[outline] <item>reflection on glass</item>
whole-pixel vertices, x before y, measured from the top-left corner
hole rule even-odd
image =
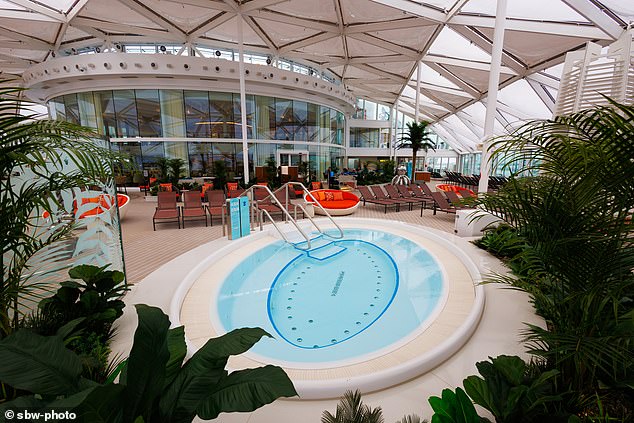
[[[207,125],[209,125],[211,137],[216,138],[235,138],[236,136],[235,128],[236,126],[234,117],[232,95],[228,93],[209,92],[209,96],[210,116]]]
[[[293,119],[293,101],[275,98],[275,121],[276,125],[275,138],[277,140],[293,140],[293,136],[295,127],[295,123]]]
[[[308,103],[307,107],[306,130],[306,140],[310,142],[315,142],[319,141],[319,123],[318,119],[319,115],[319,105]]]
[[[134,90],[118,90],[114,92],[114,107],[116,116],[117,128],[117,133],[119,137],[134,137],[139,135],[137,112],[135,96]]]
[[[330,143],[330,108],[324,106],[320,106],[320,110],[319,121],[320,131],[319,142],[324,143]]]
[[[188,142],[190,172],[192,177],[211,176],[213,169],[213,155],[211,145],[211,143],[195,142]]]
[[[164,142],[141,142],[141,148],[143,168],[151,170],[154,173],[158,173],[158,169],[157,162],[159,158],[165,157],[164,146]]]
[[[160,98],[161,120],[161,127],[164,137],[185,137],[186,135],[185,127],[183,93],[181,90],[160,90],[159,93]]]
[[[117,128],[116,124],[114,103],[111,91],[102,91],[98,92],[95,92],[95,103],[99,117],[99,110],[103,123],[104,135],[111,137],[117,137],[116,127]]]
[[[161,116],[161,111],[159,99],[159,90],[136,90],[137,112],[138,112],[139,132],[140,136],[145,137],[162,137]]]
[[[251,139],[254,138],[253,126],[254,124],[256,106],[255,105],[255,95],[246,95],[245,102],[246,100],[246,108],[247,130],[247,139]],[[233,94],[233,107],[234,121],[236,122],[235,129],[235,138],[242,138],[241,116],[240,103],[240,94]]]
[[[76,124],[80,124],[80,118],[79,107],[77,98],[77,94],[70,94],[64,96],[65,109],[66,113],[66,121]]]
[[[209,103],[208,93],[203,91],[194,91],[184,90],[184,99],[187,137],[201,137],[208,138],[211,134]]]
[[[306,102],[302,101],[294,100],[293,103],[293,121],[294,125],[293,138],[291,139],[298,141],[304,141],[308,139],[307,125],[308,113],[308,106]]]
[[[272,97],[260,96],[256,96],[256,116],[257,126],[256,137],[259,139],[275,139],[275,99]]]
[[[102,134],[101,119],[97,119],[97,115],[95,105],[95,103],[92,92],[83,92],[77,94],[79,109],[80,123],[81,125],[95,129]]]

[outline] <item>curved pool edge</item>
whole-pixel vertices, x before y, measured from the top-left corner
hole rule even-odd
[[[338,397],[347,389],[359,389],[363,392],[370,392],[385,389],[419,376],[430,371],[452,356],[466,344],[478,326],[484,310],[485,298],[483,287],[478,284],[481,280],[481,271],[471,258],[459,245],[463,240],[456,242],[458,238],[453,235],[430,228],[412,225],[400,222],[371,219],[348,218],[339,222],[349,228],[357,225],[370,226],[374,229],[390,232],[397,228],[416,231],[420,235],[433,241],[452,252],[460,261],[469,273],[474,283],[474,298],[472,307],[464,321],[455,331],[431,350],[403,363],[399,363],[372,373],[342,378],[330,378],[326,380],[310,380],[292,379],[301,399],[321,399]],[[173,326],[180,326],[182,305],[189,290],[207,268],[219,258],[244,245],[259,240],[273,242],[279,238],[271,225],[262,232],[255,232],[251,236],[234,241],[222,247],[197,264],[187,275],[176,290],[170,305],[170,318]],[[192,355],[197,349],[187,336],[188,356]],[[304,221],[303,226],[309,226]]]

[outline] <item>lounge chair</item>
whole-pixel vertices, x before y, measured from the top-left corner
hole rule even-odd
[[[182,221],[183,228],[185,228],[185,220],[205,220],[205,226],[207,226],[207,213],[205,208],[202,204],[200,196],[197,191],[187,191],[183,193]]]
[[[444,196],[442,192],[432,192],[432,196],[434,203],[433,213],[435,216],[437,209],[438,209],[447,213],[456,213],[456,208],[451,205]],[[423,213],[423,209],[421,209],[421,217]]]
[[[213,220],[214,216],[220,216],[222,219],[222,214],[226,212],[226,201],[224,193],[222,190],[208,190],[206,194],[208,199],[208,210],[210,217],[210,222],[213,227]]]
[[[180,216],[179,209],[177,205],[177,198],[174,192],[158,192],[157,201],[157,206],[153,218],[153,229],[155,232],[157,223],[178,223],[179,230],[180,228]],[[165,220],[165,222],[160,221]]]
[[[367,186],[358,186],[357,188],[361,194],[364,207],[366,203],[374,204],[384,206],[384,213],[387,213],[387,206],[394,206],[398,208],[399,204],[395,202],[389,201],[380,200],[375,197]]]
[[[410,205],[408,201],[404,201],[403,199],[393,198],[388,197],[383,191],[380,185],[373,185],[369,187],[372,192],[378,200],[389,201],[398,204],[399,208],[397,208],[397,211],[400,211],[400,205],[403,204],[408,204],[408,208],[411,208],[411,203]]]
[[[404,202],[407,202],[409,206],[409,210],[412,210],[413,204],[420,204],[420,200],[412,197],[408,195],[407,197],[403,196],[395,186],[387,183],[384,187],[391,200],[392,199],[401,200]],[[399,185],[402,186],[404,185]]]
[[[451,205],[457,209],[472,209],[473,207],[463,204],[463,198],[459,197],[455,192],[451,191],[446,191],[448,192],[444,192],[444,193]]]
[[[229,190],[227,193],[227,198],[236,198],[240,196],[245,190],[242,188],[238,188],[234,190]]]
[[[394,187],[396,188],[403,198],[410,199],[415,201],[421,205],[421,207],[425,207],[427,202],[431,202],[431,198],[423,197],[416,196],[413,192],[409,190],[408,186],[399,184]]]

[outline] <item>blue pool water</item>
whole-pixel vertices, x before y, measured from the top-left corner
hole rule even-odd
[[[393,234],[372,230],[346,229],[344,239],[336,240],[325,236],[315,237],[308,253],[295,247],[305,248],[305,244],[290,245],[280,242],[268,246],[251,255],[233,270],[220,287],[217,304],[217,316],[226,331],[241,327],[262,327],[275,338],[259,341],[251,351],[274,361],[304,363],[309,364],[347,360],[384,351],[411,335],[429,320],[442,302],[444,295],[442,273],[438,264],[428,252],[413,242]]]

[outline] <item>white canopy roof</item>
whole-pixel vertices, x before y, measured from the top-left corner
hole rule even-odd
[[[421,62],[421,92],[419,103],[421,118],[435,122],[439,133],[460,151],[473,151],[481,139],[484,113],[482,100],[486,99],[495,16],[496,0],[102,0],[0,0],[0,71],[20,75],[29,65],[46,60],[54,53],[89,47],[107,47],[116,44],[178,44],[211,48],[237,48],[237,20],[242,14],[245,50],[293,60],[336,74],[356,96],[391,105],[399,98],[404,112],[413,112],[416,95],[417,64]],[[499,130],[522,119],[551,117],[565,53],[582,48],[588,40],[606,45],[615,40],[634,19],[634,5],[631,0],[508,0],[507,22],[504,43],[497,118]]]

